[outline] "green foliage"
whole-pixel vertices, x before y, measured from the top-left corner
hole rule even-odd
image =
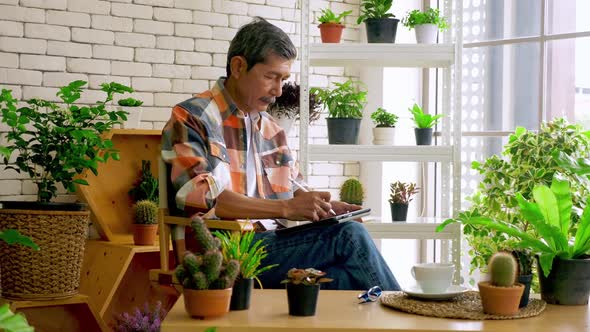
[[[413,119],[417,128],[431,128],[436,125],[439,120],[443,115],[442,114],[434,115],[428,114],[423,112],[422,108],[415,103],[412,108],[407,109],[414,115]]]
[[[358,179],[354,178],[350,178],[345,181],[342,185],[340,189],[340,200],[347,203],[351,204],[362,205],[364,197],[364,191],[363,187],[361,183]]]
[[[402,19],[402,24],[407,27],[411,30],[413,28],[418,25],[427,24],[433,24],[437,25],[438,29],[441,31],[448,29],[448,24],[445,17],[441,17],[439,9],[430,8],[425,11],[417,10],[413,10],[407,14],[407,16]]]
[[[520,127],[509,137],[509,141],[504,147],[503,158],[495,155],[490,157],[482,163],[473,161],[472,167],[482,175],[482,180],[476,192],[469,199],[472,204],[468,214],[480,215],[506,222],[536,237],[536,233],[530,226],[530,222],[518,217],[518,202],[516,198],[517,193],[528,199],[532,199],[532,191],[536,184],[549,185],[555,173],[560,172],[572,185],[572,199],[574,206],[583,208],[585,204],[585,197],[589,196],[590,180],[583,175],[584,163],[570,164],[578,158],[587,158],[590,154],[590,144],[589,133],[582,130],[581,126],[569,124],[563,119],[557,118],[550,122],[543,123],[539,132],[532,132]],[[463,229],[467,240],[472,249],[469,253],[471,258],[471,272],[477,268],[484,270],[491,255],[496,251],[515,249],[517,244],[503,233],[491,232],[487,228],[474,225],[466,225]],[[572,232],[574,231],[579,220],[578,214],[573,214],[572,219]]]
[[[342,12],[341,14],[337,15],[329,9],[323,9],[321,10],[322,16],[318,17],[318,21],[323,24],[323,23],[342,24],[342,19],[347,16],[351,14],[352,14],[352,10]]]
[[[561,175],[556,173],[550,187],[543,185],[536,185],[532,191],[534,202],[530,202],[524,198],[522,194],[517,193],[516,198],[519,208],[518,219],[526,221],[536,237],[512,224],[496,219],[474,213],[466,212],[460,213],[458,218],[447,220],[437,228],[437,231],[444,229],[449,223],[460,222],[466,225],[478,225],[487,230],[492,230],[498,233],[514,238],[514,247],[529,249],[540,256],[539,260],[543,273],[547,276],[550,272],[554,258],[559,257],[563,259],[575,259],[584,257],[590,250],[590,195],[582,214],[578,215],[578,210],[573,203],[570,182]],[[579,225],[575,229],[572,221],[574,216],[579,216]]]
[[[4,231],[0,231],[0,239],[8,244],[8,245],[19,244],[26,246],[38,251],[40,249],[38,245],[34,243],[30,237],[22,235],[17,230],[9,229]]]
[[[279,265],[276,264],[260,267],[262,260],[267,257],[267,253],[263,244],[263,239],[253,242],[255,232],[247,232],[243,233],[237,232],[226,232],[216,231],[212,234],[220,239],[223,258],[225,262],[232,260],[238,261],[240,265],[240,277],[245,279],[252,278],[257,280],[262,289],[262,285],[257,276]]]
[[[221,249],[221,241],[210,233],[202,219],[198,217],[194,217],[191,222],[191,227],[195,233],[195,237],[202,250],[200,253],[185,252],[182,262],[175,270],[175,275],[184,288],[189,289],[203,290],[208,289],[224,289],[231,288],[240,271],[240,265],[237,260],[231,259],[224,261]]]
[[[518,263],[518,275],[528,275],[532,274],[532,271],[534,259],[530,249],[519,249],[511,251],[513,256],[514,256]]]
[[[393,204],[395,203],[402,204],[409,204],[413,199],[412,197],[419,192],[419,187],[416,186],[416,183],[406,183],[399,181],[390,184],[390,197],[388,201]]]
[[[24,315],[20,313],[15,314],[10,310],[8,302],[0,307],[0,331],[11,332],[33,332],[34,328],[29,325]]]
[[[395,127],[395,126],[398,121],[399,117],[396,115],[392,113],[388,113],[384,108],[379,107],[376,111],[371,114],[371,118],[377,127]]]
[[[361,14],[357,20],[357,24],[360,24],[368,19],[375,19],[392,18],[396,16],[388,12],[392,6],[392,0],[362,0],[361,5]]]
[[[322,104],[328,109],[330,118],[349,118],[362,119],[362,108],[365,107],[367,91],[356,91],[355,86],[355,82],[350,79],[344,83],[332,83],[337,87],[333,89],[329,89],[313,88],[310,90],[312,94],[316,95],[320,103]]]
[[[288,271],[287,275],[287,279],[281,281],[282,284],[291,283],[297,285],[297,284],[310,285],[316,285],[325,282],[330,282],[334,279],[324,277],[327,273],[313,268],[301,269],[293,268]]]
[[[132,202],[135,203],[142,200],[149,200],[155,202],[159,202],[158,184],[158,180],[152,175],[151,168],[151,161],[147,160],[142,160],[142,169],[137,180],[135,182],[131,190],[129,190],[128,194]]]
[[[135,204],[134,209],[134,220],[136,224],[157,224],[158,209],[159,209],[158,205],[154,202],[149,200],[141,200]]]
[[[127,119],[128,112],[121,110],[107,111],[107,103],[112,101],[114,95],[134,91],[130,88],[114,82],[102,84],[101,88],[107,95],[104,101],[97,101],[95,106],[74,105],[81,95],[85,81],[74,81],[67,86],[60,88],[57,94],[65,106],[57,103],[40,99],[33,99],[26,101],[28,106],[17,108],[18,101],[12,97],[10,90],[3,89],[0,95],[0,107],[2,114],[2,123],[7,125],[9,131],[5,134],[7,145],[0,146],[0,158],[7,167],[4,168],[27,173],[38,188],[37,201],[48,202],[57,195],[57,184],[61,183],[70,192],[75,192],[76,184],[87,185],[87,181],[76,176],[89,169],[96,175],[99,162],[105,163],[109,158],[119,160],[118,151],[114,149],[112,141],[104,138],[102,134],[108,131],[115,125]],[[16,157],[13,164],[8,164],[14,152]]]
[[[509,287],[513,286],[516,280],[517,274],[517,264],[516,260],[512,254],[505,252],[496,252],[490,259],[489,265],[488,269],[490,274],[492,284],[499,287]]]

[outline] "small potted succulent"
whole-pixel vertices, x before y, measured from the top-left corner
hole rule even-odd
[[[350,79],[343,83],[333,83],[336,87],[332,89],[312,88],[310,93],[315,94],[321,104],[328,109],[328,116],[327,120],[329,144],[357,144],[362,114],[362,110],[366,103],[366,98],[367,92],[357,88],[357,84]]]
[[[353,10],[345,11],[337,15],[329,9],[322,9],[322,15],[318,17],[318,20],[321,24],[318,26],[320,30],[321,37],[322,43],[340,43],[342,33],[344,26],[342,23],[343,18],[351,14]]]
[[[333,280],[329,278],[325,277],[326,273],[312,268],[303,269],[291,268],[287,274],[287,279],[280,282],[286,285],[288,299],[289,315],[296,316],[314,316],[316,311],[317,301],[319,294],[320,284],[324,282],[329,282]]]
[[[409,108],[409,110],[413,115],[413,120],[416,126],[415,130],[416,144],[419,145],[432,145],[433,128],[437,123],[442,116],[442,114],[434,115],[428,114],[423,112],[422,108],[415,103],[412,108]]]
[[[358,179],[354,178],[350,178],[345,181],[342,185],[340,189],[339,195],[340,197],[340,201],[352,204],[358,205],[362,205],[364,197],[364,191],[363,187],[361,183]]]
[[[392,6],[393,0],[362,0],[361,5],[361,14],[357,20],[357,25],[365,21],[367,38],[369,43],[395,43],[396,32],[399,19],[395,18],[395,15],[389,12]]]
[[[157,301],[153,307],[146,301],[142,310],[137,307],[135,307],[131,314],[126,312],[122,314],[115,316],[114,323],[112,327],[115,332],[159,332],[161,323],[166,315],[166,311],[162,307],[161,301]]]
[[[283,84],[281,96],[277,97],[274,103],[268,107],[267,111],[284,130],[286,134],[288,134],[293,122],[299,118],[300,110],[300,86],[294,82],[287,81]],[[320,118],[321,112],[316,96],[310,92],[309,95],[309,122],[312,123]]]
[[[277,266],[276,264],[260,267],[262,260],[268,255],[263,244],[263,239],[254,242],[254,232],[228,232],[214,231],[213,235],[221,240],[221,248],[224,262],[228,262],[232,260],[238,261],[240,266],[240,272],[235,282],[233,287],[230,305],[230,310],[244,310],[249,308],[252,289],[255,279],[262,289],[262,285],[257,276]]]
[[[371,114],[371,118],[376,126],[373,130],[373,145],[394,145],[395,130],[395,126],[398,121],[398,116],[392,113],[387,112],[384,108],[379,107],[376,111]]]
[[[490,277],[490,281],[482,281],[478,283],[483,309],[485,313],[499,315],[513,315],[518,312],[520,300],[524,290],[524,285],[516,283],[517,271],[518,268],[516,260],[512,254],[507,252],[497,252],[491,257],[488,268]]]
[[[224,262],[221,247],[221,241],[213,236],[207,228],[203,220],[195,215],[191,221],[191,226],[201,250],[195,253],[185,250],[182,262],[175,268],[175,276],[183,287],[185,309],[190,316],[202,318],[221,316],[229,312],[232,288],[240,268],[239,262],[234,259]]]
[[[445,17],[440,16],[440,12],[438,8],[429,8],[425,11],[417,10],[413,10],[407,14],[407,16],[402,19],[402,24],[410,29],[415,28],[417,43],[423,43],[432,44],[436,43],[438,30],[443,31],[449,28]]]
[[[390,184],[390,196],[389,200],[392,218],[392,221],[406,221],[409,204],[413,199],[413,196],[419,192],[419,187],[416,186],[416,183],[406,183],[399,181]]]

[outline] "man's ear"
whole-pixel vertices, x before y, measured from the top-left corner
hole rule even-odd
[[[239,78],[247,72],[247,63],[246,59],[242,56],[234,56],[230,61],[231,76],[235,78]]]

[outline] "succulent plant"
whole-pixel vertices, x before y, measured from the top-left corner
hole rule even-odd
[[[517,264],[516,260],[512,254],[507,252],[496,252],[490,259],[489,265],[488,267],[491,278],[491,282],[494,286],[503,287],[510,287],[514,285],[517,275]]]
[[[303,269],[293,268],[288,271],[287,275],[287,279],[281,281],[282,284],[291,283],[296,285],[300,284],[307,285],[316,285],[325,282],[330,282],[334,279],[324,277],[327,273],[322,271],[311,268]]]
[[[157,224],[158,209],[159,209],[158,205],[154,202],[150,200],[143,200],[136,203],[134,207],[134,212],[135,216],[134,219],[136,224]]]
[[[340,200],[347,203],[351,204],[362,205],[364,194],[363,186],[359,180],[354,178],[352,178],[345,181],[342,185],[340,191]]]
[[[221,248],[221,241],[212,235],[201,218],[195,217],[191,222],[191,227],[195,233],[195,237],[203,251],[199,253],[185,252],[182,262],[175,270],[175,275],[184,288],[189,289],[203,290],[210,289],[224,289],[232,287],[235,280],[238,275],[240,268],[238,261],[233,259],[224,263]]]

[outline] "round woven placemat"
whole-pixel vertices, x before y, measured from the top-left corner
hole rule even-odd
[[[505,316],[486,314],[483,311],[479,292],[473,291],[468,291],[452,299],[444,301],[431,301],[412,298],[402,292],[389,292],[380,298],[383,305],[397,309],[406,312],[432,317],[466,319],[477,320],[493,320],[516,319],[535,316],[541,313],[546,307],[546,302],[538,299],[530,299],[529,304],[525,307],[520,309],[517,314],[510,316]]]

